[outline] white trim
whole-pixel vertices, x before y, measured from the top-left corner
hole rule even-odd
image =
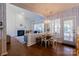
[[[36,42],[29,44],[26,45],[29,47],[36,44]]]
[[[5,53],[1,53],[1,56],[4,56],[8,54],[8,52],[3,52]]]

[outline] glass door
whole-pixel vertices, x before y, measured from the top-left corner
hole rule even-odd
[[[75,45],[75,23],[74,19],[67,19],[69,20],[64,20],[64,43],[72,45]]]

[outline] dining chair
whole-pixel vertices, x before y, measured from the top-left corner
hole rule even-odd
[[[44,45],[46,49],[48,44],[49,47],[50,42],[49,44],[49,39],[46,38],[46,36],[43,36],[41,40],[41,47],[44,41]]]
[[[51,43],[50,43],[54,49],[55,46],[56,48],[57,46],[57,38],[53,36],[52,36],[50,40]]]
[[[45,38],[44,39],[44,35],[42,35],[41,38],[41,47],[43,44],[43,42]]]

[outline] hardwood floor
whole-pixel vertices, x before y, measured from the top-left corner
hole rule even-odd
[[[56,48],[47,47],[49,48],[47,48],[36,45],[30,46],[32,47],[26,47],[28,46],[24,45],[17,41],[17,39],[13,38],[11,40],[11,44],[8,44],[8,49],[7,47],[8,51],[8,55],[6,56],[71,56],[76,55],[76,52],[75,51],[77,50],[71,47],[66,46],[59,44],[58,45]]]

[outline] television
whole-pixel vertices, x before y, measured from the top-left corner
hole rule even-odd
[[[41,31],[34,31],[34,33],[41,33]]]
[[[18,30],[17,32],[17,36],[24,36],[25,31],[23,30]]]
[[[34,33],[38,33],[38,31],[34,31]]]

